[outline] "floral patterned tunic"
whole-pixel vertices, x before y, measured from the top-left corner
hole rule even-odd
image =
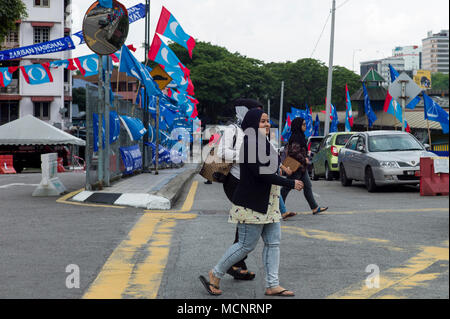
[[[267,214],[263,214],[255,211],[251,209],[236,205],[233,204],[230,212],[228,222],[230,223],[261,224],[266,224],[279,222],[281,219],[281,215],[279,207],[280,195],[280,187],[276,185],[272,185],[271,189],[270,194],[269,204]]]

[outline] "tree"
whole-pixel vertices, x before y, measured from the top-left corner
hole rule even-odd
[[[5,38],[9,32],[16,29],[16,21],[22,19],[26,18],[28,16],[26,7],[24,3],[20,0],[1,0],[0,5],[0,45],[2,44]]]
[[[449,88],[449,76],[450,75],[438,72],[437,73],[433,73],[431,77],[431,81],[432,89],[435,90],[448,90]]]
[[[302,108],[307,104],[311,107],[318,106],[323,110],[325,103],[328,68],[323,62],[313,59],[301,59],[295,62],[275,63],[266,64],[256,59],[249,58],[238,53],[231,53],[227,49],[204,42],[198,40],[191,60],[186,49],[175,43],[169,43],[170,47],[184,65],[191,70],[191,78],[195,88],[195,94],[200,103],[198,105],[199,116],[203,122],[210,124],[219,122],[223,122],[234,117],[235,111],[232,107],[234,99],[241,97],[258,99],[265,106],[269,98],[271,102],[271,116],[278,118],[281,89],[281,81],[285,81],[284,100],[284,112],[289,111],[292,106]],[[343,67],[335,66],[333,76],[333,104],[341,109],[345,109],[345,84],[347,83],[351,93],[357,90],[360,84],[358,75]]]

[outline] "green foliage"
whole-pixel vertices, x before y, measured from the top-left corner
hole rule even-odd
[[[327,84],[328,68],[323,62],[313,59],[301,59],[295,62],[277,63],[270,63],[266,64],[261,61],[244,56],[238,53],[232,53],[222,47],[198,41],[191,60],[186,49],[172,42],[169,46],[178,57],[191,71],[191,78],[195,87],[195,95],[200,103],[198,107],[199,117],[207,124],[234,117],[233,100],[240,97],[253,98],[259,100],[263,105],[267,105],[267,99],[271,100],[271,117],[278,118],[281,89],[281,81],[285,81],[284,98],[284,112],[289,111],[291,106],[303,108],[305,103],[317,110],[325,109],[325,101]],[[347,83],[351,95],[360,88],[360,76],[343,67],[335,66],[333,73],[333,104],[340,109],[345,109],[345,84]]]
[[[27,10],[25,4],[20,0],[1,0],[0,3],[0,46],[4,40],[6,36],[11,30],[15,30],[16,26],[15,21],[19,20],[27,17]]]
[[[448,90],[449,88],[449,74],[446,74],[438,72],[437,73],[433,73],[431,77],[432,89],[435,90]]]

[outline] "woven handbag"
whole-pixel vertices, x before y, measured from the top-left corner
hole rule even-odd
[[[209,181],[223,183],[225,179],[225,177],[229,174],[232,167],[234,163],[227,162],[222,158],[221,158],[216,155],[216,151],[217,145],[211,149],[209,154],[206,159],[199,173],[200,175]],[[236,133],[233,139],[233,147],[235,147],[236,139]]]

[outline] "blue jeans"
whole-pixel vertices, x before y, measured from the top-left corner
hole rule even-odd
[[[246,224],[240,223],[237,225],[239,233],[239,241],[231,246],[225,253],[213,270],[214,277],[223,278],[226,272],[230,267],[243,258],[256,248],[259,238],[262,237],[264,244],[262,256],[265,270],[265,274],[266,288],[271,288],[279,286],[279,280],[278,275],[280,255],[281,227],[279,222],[275,223],[265,224]]]
[[[280,200],[279,207],[281,215],[284,215],[282,214],[286,213],[287,210],[282,196],[280,196]]]

